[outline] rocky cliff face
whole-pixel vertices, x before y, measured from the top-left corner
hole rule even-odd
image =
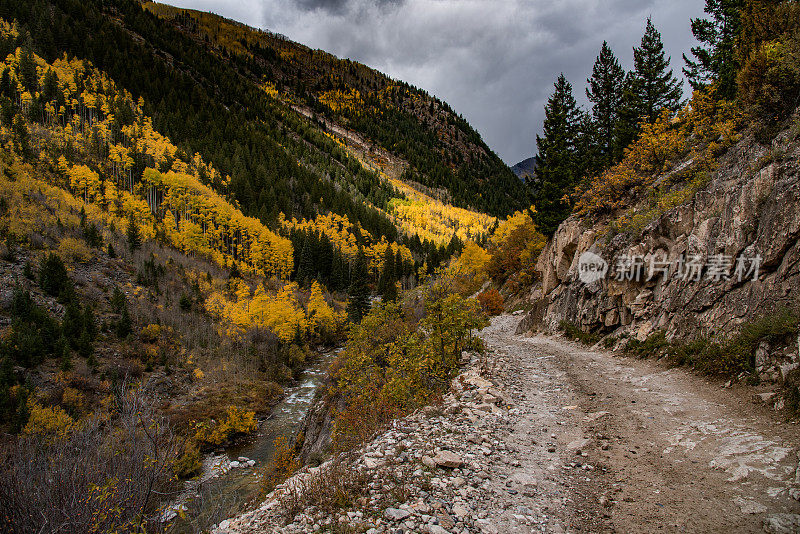
[[[299,459],[303,464],[314,463],[327,454],[331,452],[331,442],[335,417],[335,413],[344,409],[343,398],[329,399],[323,394],[318,391],[310,408],[301,424],[296,445],[299,450]]]
[[[541,254],[537,268],[540,281],[531,294],[534,306],[518,329],[554,331],[562,320],[574,323],[586,331],[632,335],[642,340],[656,330],[664,330],[671,337],[730,335],[743,322],[767,315],[784,306],[796,305],[800,296],[800,179],[797,162],[800,146],[793,132],[784,132],[768,147],[759,144],[745,137],[723,155],[708,185],[689,200],[652,220],[640,233],[612,233],[608,221],[594,225],[588,221],[571,218],[562,224]],[[608,263],[608,276],[586,284],[579,278],[580,256],[592,251]],[[631,279],[617,280],[618,266],[627,259],[639,261],[639,268],[621,270]],[[690,259],[702,266],[701,270],[682,277],[676,271],[686,274]],[[730,278],[715,275],[714,263],[728,270]],[[758,275],[750,271],[761,257]],[[658,269],[665,263],[671,266],[669,274]],[[646,201],[638,205],[639,212],[647,208]],[[741,281],[736,266],[743,268]]]

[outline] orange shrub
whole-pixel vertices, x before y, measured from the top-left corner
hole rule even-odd
[[[490,316],[500,315],[503,311],[504,299],[497,289],[493,288],[490,288],[479,294],[477,298],[480,305],[483,311]]]

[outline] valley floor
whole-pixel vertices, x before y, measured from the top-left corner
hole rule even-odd
[[[364,494],[351,509],[331,514],[311,508],[290,518],[288,528],[276,518],[280,505],[269,501],[255,511],[220,525],[216,532],[242,532],[332,530],[342,531],[458,533],[614,532],[800,532],[800,472],[798,468],[799,427],[752,400],[753,390],[744,386],[726,388],[680,369],[669,369],[656,362],[624,358],[556,338],[515,336],[517,316],[498,316],[482,334],[489,350],[489,361],[477,362],[454,382],[456,390],[446,397],[442,410],[426,409],[399,421],[347,461],[351,472],[365,472]]]

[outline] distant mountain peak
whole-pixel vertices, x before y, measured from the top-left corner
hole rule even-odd
[[[538,163],[538,156],[532,156],[521,161],[511,167],[511,169],[520,179],[524,180],[527,178],[532,178]]]

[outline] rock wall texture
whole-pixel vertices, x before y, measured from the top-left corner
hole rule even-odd
[[[318,390],[309,410],[301,423],[296,445],[299,450],[300,460],[303,464],[314,462],[331,452],[331,442],[334,423],[334,414],[344,409],[343,399],[339,398],[332,400],[324,398],[324,394]]]
[[[624,332],[642,339],[657,330],[664,330],[669,337],[691,337],[699,333],[708,336],[732,334],[742,322],[776,312],[781,306],[795,306],[800,298],[800,177],[798,162],[800,146],[791,132],[784,132],[768,148],[748,138],[743,139],[724,154],[708,185],[685,203],[664,213],[638,233],[611,233],[607,222],[593,226],[588,222],[571,217],[562,224],[541,254],[537,268],[540,282],[532,291],[533,308],[521,323],[518,332],[532,329],[554,331],[561,321],[569,321],[588,331],[620,334]],[[656,258],[674,266],[691,257],[702,257],[704,267],[698,280],[657,272],[650,278],[650,258]],[[597,254],[609,264],[609,275],[601,280],[587,284],[579,279],[579,258],[587,250]],[[626,257],[644,258],[639,280],[616,280],[615,266]],[[736,259],[742,255],[762,257],[758,278],[735,276]],[[730,279],[714,280],[707,264],[714,256],[730,259]]]

